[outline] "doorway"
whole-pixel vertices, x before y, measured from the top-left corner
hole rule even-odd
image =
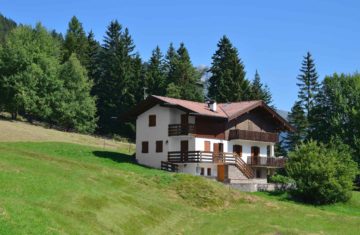
[[[188,146],[188,140],[182,140],[181,143],[181,151],[180,149],[181,153],[181,157],[182,161],[186,161],[184,162],[188,161],[188,150],[189,146],[188,148],[189,144]]]
[[[240,157],[242,157],[242,146],[240,145],[233,145],[233,153],[235,153]]]
[[[213,146],[213,161],[216,162],[222,162],[222,154],[220,153],[223,153],[223,143],[214,143]]]
[[[253,165],[259,165],[259,160],[260,148],[256,146],[252,146],[251,149],[251,160]]]

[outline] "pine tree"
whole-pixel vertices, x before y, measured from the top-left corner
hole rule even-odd
[[[162,96],[166,94],[166,77],[165,66],[163,56],[159,47],[158,46],[152,51],[152,55],[149,61],[146,73],[145,84],[146,89],[146,93],[150,95],[162,95]]]
[[[63,37],[62,33],[58,33],[56,30],[52,30],[51,33],[52,37],[57,40],[58,40],[61,45],[63,45],[64,41],[64,37]]]
[[[286,142],[287,149],[291,151],[295,149],[295,147],[305,140],[307,136],[307,129],[306,129],[308,125],[305,112],[304,111],[299,101],[297,101],[292,108],[290,113],[288,117],[289,123],[295,128],[295,132],[289,132],[286,137]]]
[[[229,39],[225,36],[223,36],[217,45],[218,49],[212,57],[212,65],[209,71],[211,72],[211,76],[209,80],[208,96],[213,99],[219,102],[230,102],[241,101],[250,99],[250,90],[249,81],[245,78],[246,74],[244,66],[240,58],[239,58],[237,49],[232,45]]]
[[[88,34],[87,39],[88,46],[86,50],[86,57],[88,58],[86,66],[86,70],[88,71],[88,76],[90,80],[95,81],[95,80],[99,75],[99,61],[98,57],[101,49],[100,44],[96,41],[94,37],[94,34],[91,30]]]
[[[103,49],[100,54],[100,63],[101,75],[97,80],[94,89],[94,93],[98,98],[97,106],[99,119],[98,126],[100,130],[99,131],[103,133],[110,133],[114,130],[118,129],[116,120],[113,120],[112,117],[116,117],[123,112],[124,107],[121,106],[122,100],[122,94],[125,87],[125,82],[122,75],[123,71],[122,66],[121,32],[122,28],[118,21],[112,21],[107,28],[106,34],[104,41]]]
[[[134,134],[132,126],[129,130],[129,125],[121,118],[127,111],[143,98],[142,92],[143,88],[143,68],[141,60],[139,56],[133,53],[135,46],[127,28],[123,32],[121,25],[116,21],[112,21],[108,27],[106,33],[104,40],[104,44],[99,55],[100,67],[100,75],[96,82],[94,89],[94,94],[98,97],[99,131],[103,133],[116,133],[130,136]]]
[[[88,46],[88,40],[87,38],[81,22],[74,16],[73,16],[69,22],[67,32],[65,36],[64,47],[64,52],[63,61],[67,61],[71,54],[75,53],[78,58],[83,66],[87,66],[88,62],[87,50]]]
[[[86,70],[80,63],[75,54],[72,54],[66,62],[61,66],[60,73],[60,78],[62,82],[62,89],[60,90],[61,100],[56,107],[54,114],[56,121],[56,123],[64,127],[68,130],[73,129],[79,132],[86,133],[91,133],[95,130],[97,118],[95,117],[96,113],[96,109],[95,98],[90,95],[90,93],[92,86],[92,82],[88,79]]]
[[[314,100],[319,90],[318,75],[316,71],[316,69],[314,61],[310,52],[307,52],[307,54],[304,58],[301,69],[300,70],[301,73],[297,78],[299,82],[297,84],[299,88],[299,92],[298,96],[302,106],[304,107],[305,114],[307,118],[308,118],[314,105]]]
[[[173,78],[175,77],[174,74],[175,67],[178,59],[178,55],[172,43],[170,43],[170,44],[165,57],[165,63],[166,81],[166,85],[167,87],[170,83],[174,83]]]
[[[16,22],[15,22],[12,20],[3,16],[4,15],[0,14],[0,45],[4,43],[5,39],[9,32],[17,26]]]
[[[189,54],[183,42],[180,46],[176,52],[174,55],[171,48],[169,50],[168,56],[170,59],[167,64],[169,65],[168,81],[169,83],[167,91],[167,96],[178,98],[186,99],[196,101],[203,101],[204,98],[203,89],[199,74],[194,67],[191,62]],[[177,97],[179,93],[181,97]]]
[[[266,104],[271,105],[272,101],[272,95],[271,95],[269,87],[266,85],[262,84],[258,71],[256,70],[255,76],[254,79],[251,84],[251,93],[250,95],[252,100],[263,100]]]

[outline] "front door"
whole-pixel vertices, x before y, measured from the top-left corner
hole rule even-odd
[[[181,157],[182,161],[186,161],[184,162],[188,161],[188,141],[186,140],[182,140],[181,143]]]
[[[257,165],[259,164],[259,160],[260,148],[256,146],[252,146],[251,148],[251,152],[252,164]]]
[[[233,145],[233,153],[235,153],[239,156],[242,157],[242,146],[240,145]]]

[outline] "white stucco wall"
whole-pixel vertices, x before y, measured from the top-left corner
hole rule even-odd
[[[157,105],[152,108],[146,111],[137,117],[136,124],[136,158],[140,164],[148,165],[149,166],[159,168],[161,167],[161,161],[166,161],[167,159],[168,146],[169,146],[166,142],[168,139],[168,126],[170,122],[171,117],[169,108],[163,107]],[[163,142],[163,153],[156,153],[156,141],[160,140],[164,141]],[[156,115],[156,126],[152,127],[149,127],[149,115]],[[142,153],[142,141],[148,141],[149,145],[149,153]]]
[[[224,147],[224,152],[228,152],[228,141],[224,140],[217,139],[201,138],[195,138],[195,147],[197,151],[204,151],[205,149],[204,142],[206,141],[210,141],[210,151],[213,151],[213,144],[216,143],[223,143]]]
[[[258,154],[262,157],[267,157],[267,146],[270,145],[271,147],[270,155],[273,156],[274,156],[274,144],[276,143],[266,142],[261,142],[242,140],[232,140],[228,142],[228,147],[227,151],[231,153],[233,149],[233,145],[241,145],[242,147],[242,158],[246,163],[247,161],[247,157],[250,156],[251,156],[251,148],[252,146],[256,146],[260,148],[260,153]]]
[[[212,163],[189,163],[185,164],[179,164],[179,172],[187,173],[189,174],[196,175],[200,175],[201,169],[202,168],[204,168],[204,176],[217,177],[217,165]],[[207,175],[207,169],[210,168],[211,168],[211,175]]]
[[[225,140],[204,138],[195,138],[191,135],[187,136],[168,136],[168,124],[181,124],[181,114],[185,113],[180,110],[157,105],[146,111],[137,117],[136,124],[136,156],[138,163],[157,168],[161,168],[161,161],[167,161],[167,155],[168,151],[180,151],[180,144],[182,140],[188,140],[189,144],[189,151],[204,151],[204,141],[210,141],[210,151],[213,151],[213,143],[223,143],[224,147],[224,152],[232,152],[234,144],[242,145],[242,157],[245,162],[247,162],[247,157],[251,155],[251,146],[258,146],[260,149],[260,156],[267,157],[267,146],[271,145],[271,155],[274,156],[273,151],[274,143],[259,142],[242,140],[233,140],[229,141]],[[205,167],[205,177],[207,173],[207,168],[211,168],[211,176],[217,177],[217,165],[209,163],[189,163],[187,164],[180,164],[179,171],[196,175],[200,175],[200,168]],[[149,127],[149,115],[156,115],[156,126],[153,127]],[[160,153],[156,153],[156,141],[163,141],[163,152]],[[149,153],[142,153],[142,142],[146,140],[149,144]],[[195,117],[189,116],[189,123],[195,123]],[[266,177],[266,172],[262,171],[262,177]]]
[[[166,161],[168,151],[180,151],[180,144],[182,140],[188,140],[189,144],[189,151],[195,151],[195,138],[191,136],[176,136],[168,137],[168,124],[181,124],[181,115],[186,113],[177,109],[165,107],[159,106],[161,105],[157,105],[152,108],[146,111],[137,117],[136,124],[136,158],[139,163],[149,166],[157,168],[161,168],[161,161]],[[163,141],[163,153],[156,153],[156,141],[161,141],[159,140]],[[153,127],[149,127],[149,115],[156,115],[156,126]],[[146,140],[149,144],[149,153],[142,153],[142,142]],[[195,117],[189,116],[189,123],[194,124],[195,122]]]

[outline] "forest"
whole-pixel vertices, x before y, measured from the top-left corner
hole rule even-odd
[[[262,82],[258,71],[249,79],[243,62],[237,49],[226,35],[219,39],[216,50],[213,54],[211,65],[207,68],[194,66],[184,43],[173,45],[170,41],[167,51],[163,53],[156,44],[149,61],[144,61],[137,51],[129,29],[123,26],[116,20],[110,22],[101,42],[97,41],[92,31],[86,32],[78,18],[74,16],[70,19],[65,36],[53,29],[47,29],[40,22],[33,27],[16,22],[1,15],[0,20],[0,112],[9,112],[14,120],[20,115],[30,122],[39,121],[71,131],[83,133],[93,133],[110,136],[117,135],[134,139],[134,123],[125,119],[124,115],[135,105],[149,95],[160,95],[197,101],[212,99],[218,102],[232,102],[259,99],[263,100],[271,106],[275,108],[269,87]],[[301,143],[312,140],[327,144],[346,146],[354,161],[360,164],[360,75],[356,71],[352,74],[336,73],[320,78],[317,72],[314,58],[310,52],[304,52],[303,62],[299,67],[299,76],[293,80],[298,86],[298,97],[289,114],[289,121],[297,131],[290,133],[277,147],[277,154],[286,155],[289,150],[293,150]]]

